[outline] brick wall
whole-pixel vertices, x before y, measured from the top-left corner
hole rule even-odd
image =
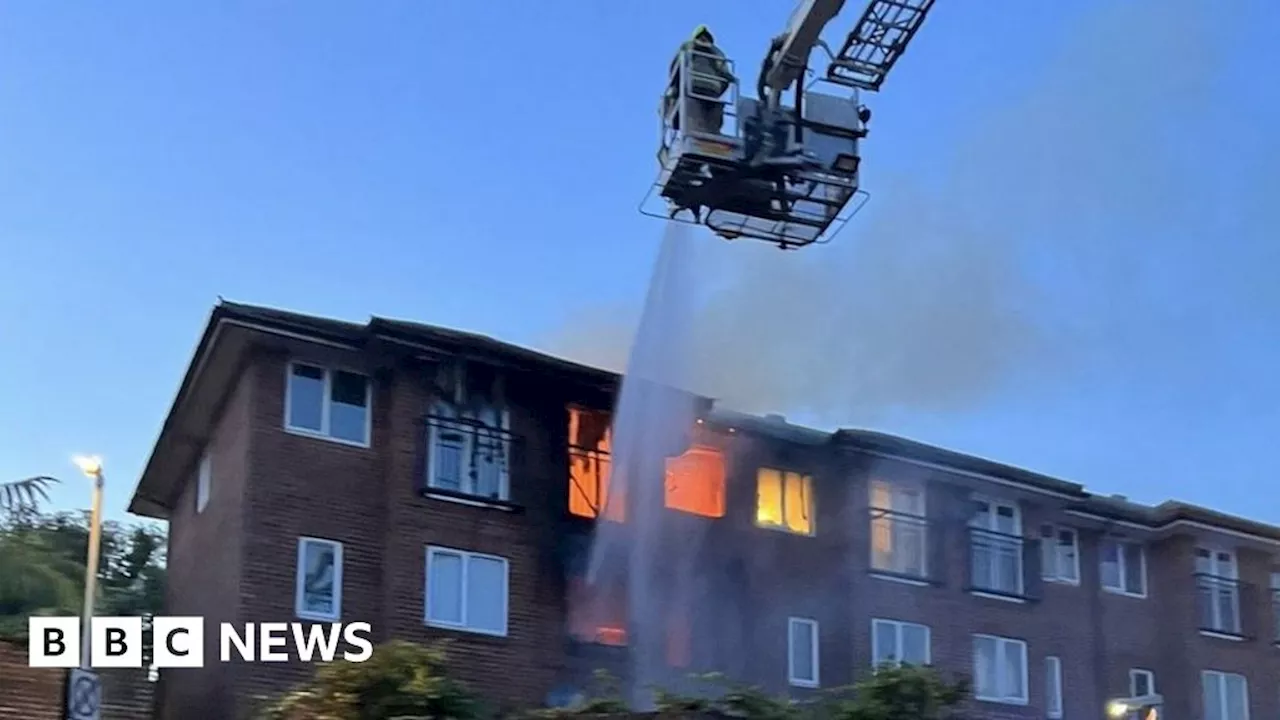
[[[66,670],[28,667],[26,648],[0,640],[0,720],[61,720],[62,700]],[[154,684],[147,680],[145,671],[140,669],[104,669],[99,672],[103,682],[103,720],[150,720],[152,716],[152,701]]]

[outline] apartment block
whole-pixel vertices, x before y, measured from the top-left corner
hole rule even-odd
[[[851,429],[826,432],[700,404],[696,421],[666,461],[660,501],[669,532],[654,541],[657,554],[682,568],[698,591],[661,598],[661,635],[637,636],[632,587],[581,610],[592,531],[609,523],[625,526],[637,498],[610,498],[612,414],[622,378],[486,337],[388,318],[352,323],[223,301],[214,309],[132,500],[131,512],[169,521],[168,614],[205,616],[211,622],[369,621],[376,641],[449,639],[451,662],[460,678],[491,698],[516,705],[561,702],[579,692],[597,667],[625,678],[645,642],[674,677],[714,669],[795,697],[848,683],[880,662],[924,663],[973,677],[973,717],[1099,718],[1110,699],[1159,693],[1166,716],[1196,720],[1253,720],[1280,714],[1280,528],[1176,502],[1147,506],[1093,493],[1078,484],[877,432]],[[219,664],[213,643],[204,668],[162,671],[159,718],[232,718],[254,695],[284,691],[311,671],[301,664]]]

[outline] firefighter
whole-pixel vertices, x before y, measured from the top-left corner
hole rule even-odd
[[[727,60],[722,52],[715,44],[713,35],[705,25],[699,25],[690,38],[681,45],[670,67],[672,82],[665,96],[664,115],[674,113],[671,124],[674,129],[680,129],[679,91],[681,79],[681,56],[686,50],[691,51],[688,62],[691,77],[685,86],[689,94],[688,98],[689,123],[687,131],[715,134],[720,134],[724,117],[724,102],[721,98],[736,79],[729,70]]]

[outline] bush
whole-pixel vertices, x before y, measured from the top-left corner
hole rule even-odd
[[[272,702],[257,716],[258,720],[474,720],[479,714],[479,707],[474,697],[460,684],[448,677],[445,670],[446,656],[442,646],[425,647],[402,641],[393,641],[377,647],[368,661],[361,663],[337,662],[320,667],[311,681]]]

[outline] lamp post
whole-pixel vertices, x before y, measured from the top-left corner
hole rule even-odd
[[[81,668],[86,670],[90,669],[90,644],[91,620],[94,610],[101,538],[101,514],[104,480],[101,459],[97,457],[77,456],[72,460],[83,474],[91,480],[93,484],[83,607],[82,611],[81,654]]]
[[[1145,696],[1113,699],[1107,703],[1107,715],[1114,720],[1118,720],[1134,714],[1140,720],[1159,720],[1163,703],[1163,696],[1153,693]]]

